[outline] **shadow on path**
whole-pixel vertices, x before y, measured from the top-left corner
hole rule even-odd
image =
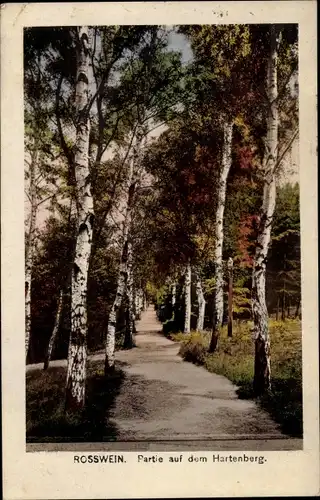
[[[118,435],[117,426],[110,419],[110,413],[125,377],[124,372],[118,367],[112,375],[105,378],[103,372],[103,363],[99,361],[88,364],[88,370],[86,406],[81,416],[64,413],[64,404],[66,371],[65,367],[51,368],[47,372],[35,371],[27,374],[27,396],[26,400],[27,420],[27,442],[83,442],[88,441],[92,442],[111,441],[116,440]]]
[[[237,394],[240,399],[250,399],[258,401],[260,406],[270,414],[276,423],[280,425],[281,430],[286,434],[293,437],[302,437],[303,433],[303,411],[301,386],[297,384],[295,379],[281,379],[274,377],[272,380],[272,390],[257,398],[254,393],[252,384],[245,384],[237,390]]]

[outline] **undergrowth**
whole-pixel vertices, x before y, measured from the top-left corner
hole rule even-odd
[[[272,390],[257,399],[258,403],[271,414],[275,421],[281,425],[283,432],[293,436],[302,436],[302,378],[301,323],[296,320],[276,321],[270,320]],[[179,333],[170,335],[170,339],[181,342],[180,353],[184,360],[203,366],[209,371],[225,376],[238,386],[238,397],[247,399],[254,397],[252,386],[254,371],[254,344],[251,331],[252,323],[248,322],[239,322],[234,325],[233,337],[228,337],[226,327],[220,328],[218,348],[215,353],[209,355],[208,350],[210,339],[210,332],[192,332],[188,334]]]
[[[26,414],[26,424],[27,442],[64,441],[94,441],[115,440],[117,435],[117,428],[109,419],[110,409],[114,403],[115,397],[119,392],[124,376],[123,372],[118,369],[110,376],[104,377],[103,362],[90,363],[88,368],[86,390],[86,405],[84,411],[76,414],[65,412],[65,389],[66,367],[53,367],[45,372],[39,370],[27,373]]]

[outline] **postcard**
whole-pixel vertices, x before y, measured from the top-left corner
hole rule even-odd
[[[51,3],[3,4],[1,10],[2,309],[3,475],[5,500],[50,499],[294,496],[319,494],[319,399],[317,229],[316,1],[195,2]]]

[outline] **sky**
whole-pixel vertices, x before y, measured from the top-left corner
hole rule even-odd
[[[172,50],[176,50],[181,52],[182,54],[182,62],[185,63],[189,62],[192,58],[192,52],[191,47],[187,39],[184,35],[174,32],[171,31],[169,35],[169,41],[168,48]]]

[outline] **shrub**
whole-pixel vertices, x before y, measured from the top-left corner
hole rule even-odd
[[[189,341],[190,339],[191,334],[188,334],[180,331],[180,332],[175,333],[171,333],[170,335],[170,339],[176,342],[180,342],[184,343]]]
[[[189,361],[202,366],[205,362],[208,346],[206,339],[204,335],[198,332],[192,332],[189,336],[188,340],[183,342],[180,349],[180,355],[187,361]]]

